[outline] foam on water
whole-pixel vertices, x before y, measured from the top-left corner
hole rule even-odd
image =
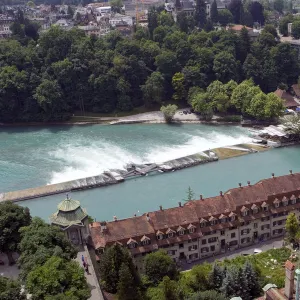
[[[238,132],[227,134],[214,131],[206,133],[199,131],[192,135],[191,134],[181,133],[178,137],[178,141],[172,145],[162,144],[156,146],[156,142],[150,143],[146,151],[138,152],[139,145],[137,141],[136,151],[127,149],[105,139],[101,139],[97,141],[86,140],[84,139],[69,141],[68,144],[62,143],[58,144],[57,148],[49,153],[52,158],[58,161],[61,166],[61,170],[52,172],[49,184],[61,182],[90,176],[94,176],[110,169],[122,169],[127,164],[132,162],[137,163],[155,162],[157,163],[166,161],[193,154],[208,149],[248,142],[252,139],[246,133]]]

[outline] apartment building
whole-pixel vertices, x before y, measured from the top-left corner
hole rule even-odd
[[[10,25],[11,26],[13,22],[13,18],[6,15],[0,14],[0,39],[8,38],[10,37],[12,33],[10,29]]]
[[[240,185],[215,197],[205,198],[201,195],[199,200],[193,200],[169,209],[164,209],[161,205],[159,210],[142,215],[120,220],[116,216],[112,222],[95,222],[90,225],[91,237],[90,241],[99,257],[108,246],[117,243],[129,249],[139,270],[143,272],[143,259],[146,254],[162,248],[176,261],[183,260],[192,261],[222,253],[229,252],[237,248],[248,246],[272,238],[282,236],[285,232],[285,223],[288,213],[293,212],[300,218],[300,173],[293,174],[291,170],[289,175],[276,177],[273,173],[271,178],[265,179],[253,184],[248,182],[246,186]]]

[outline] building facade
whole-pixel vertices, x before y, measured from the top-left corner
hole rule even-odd
[[[249,181],[245,187],[240,184],[238,188],[231,189],[225,193],[220,192],[219,196],[208,198],[199,197],[200,199],[187,202],[183,205],[179,203],[178,207],[167,209],[160,208],[160,210],[121,220],[114,217],[114,221],[108,222],[95,222],[90,225],[91,238],[93,247],[100,258],[105,248],[117,243],[129,249],[139,270],[143,272],[143,259],[146,254],[163,248],[176,261],[184,260],[188,262],[231,251],[238,248],[248,246],[269,239],[281,236],[285,233],[285,222],[288,214],[293,211],[299,219],[300,213],[300,173],[293,174],[291,170],[289,175],[277,177],[273,174],[272,178],[262,180],[252,185]]]
[[[67,194],[67,198],[58,204],[58,211],[50,216],[51,225],[55,225],[60,227],[65,233],[67,238],[75,245],[79,245],[84,244],[86,240],[89,235],[89,225],[88,216],[86,210],[82,208],[79,201],[71,199]]]
[[[10,27],[14,21],[13,18],[6,15],[1,15],[0,13],[0,39],[8,38],[11,37],[12,33],[10,29]]]

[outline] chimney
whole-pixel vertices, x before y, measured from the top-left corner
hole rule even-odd
[[[101,233],[102,232],[104,233],[107,232],[107,226],[105,225],[107,225],[106,221],[104,221],[100,222]]]
[[[293,171],[291,170],[289,170],[289,171],[292,176]]]
[[[220,192],[220,196],[223,196],[223,192],[221,190]]]
[[[275,174],[273,172],[272,175],[273,179],[275,176]]]
[[[182,206],[181,202],[178,202],[180,208],[181,206],[182,208]]]
[[[146,217],[146,218],[149,223],[150,219],[149,214],[147,212]]]
[[[200,200],[203,200],[203,195],[201,193],[200,198]]]
[[[248,186],[250,186],[250,181],[247,181]]]
[[[159,207],[161,211],[163,210],[162,206],[160,205]]]
[[[117,217],[115,216],[113,216],[114,221],[117,221]]]
[[[241,189],[242,185],[242,184],[240,183],[238,184]]]
[[[287,298],[288,300],[293,299],[294,287],[295,268],[295,266],[291,261],[287,260],[285,264],[285,285],[284,294]]]

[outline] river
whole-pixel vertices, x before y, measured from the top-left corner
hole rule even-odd
[[[96,125],[92,126],[51,127],[47,128],[38,127],[20,128],[2,128],[0,134],[0,192],[8,191],[68,180],[98,174],[109,168],[120,168],[130,162],[159,162],[193,153],[210,148],[235,144],[251,140],[247,129],[235,127],[188,124],[177,126],[170,126],[163,124],[146,124],[140,125],[105,126]],[[189,186],[194,190],[196,200],[202,193],[205,197],[215,195],[232,187],[238,186],[239,181],[244,184],[249,180],[253,182],[271,176],[272,171],[277,175],[287,174],[289,170],[300,171],[300,147],[288,147],[244,156],[193,167],[175,172],[131,179],[123,183],[111,186],[71,193],[72,198],[79,200],[91,216],[99,220],[111,220],[115,214],[119,219],[157,209],[161,205],[166,208],[178,205],[178,201],[184,201],[186,191]],[[56,206],[66,195],[55,195],[48,197],[20,202],[30,208],[32,215],[41,217],[47,220],[49,215],[56,210]]]

